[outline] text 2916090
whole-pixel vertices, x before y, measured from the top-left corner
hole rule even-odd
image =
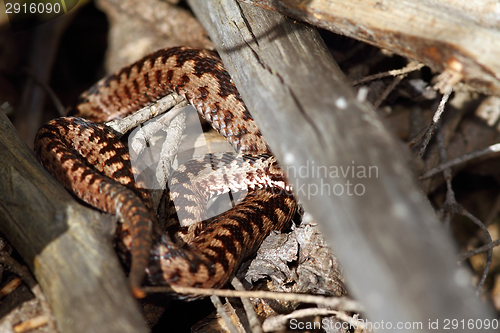
[[[45,3],[41,2],[37,3],[22,3],[24,4],[17,3],[5,2],[6,14],[16,14],[20,13],[29,14],[41,14],[45,13],[49,14],[54,13],[60,13],[62,10],[61,4],[56,2],[55,4],[49,3]]]
[[[30,29],[59,17],[67,13],[78,4],[79,0],[4,0],[5,10],[8,17],[13,32],[17,32],[26,29]]]

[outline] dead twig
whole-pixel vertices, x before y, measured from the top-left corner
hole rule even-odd
[[[216,308],[217,312],[226,325],[230,333],[237,333],[239,332],[235,326],[234,325],[230,317],[226,312],[224,306],[217,295],[212,295],[210,298],[212,302]]]
[[[477,218],[470,213],[461,206],[459,213],[467,217],[477,225],[478,225],[485,234],[488,240],[488,244],[492,244],[492,239],[490,234],[488,230],[484,224]],[[477,293],[479,294],[485,281],[490,269],[492,261],[493,247],[489,246],[487,253],[487,258],[484,270],[481,278],[478,284],[477,289]]]
[[[316,295],[312,295],[288,293],[264,291],[242,291],[218,289],[200,288],[171,286],[169,287],[144,287],[144,291],[148,293],[160,293],[165,292],[169,293],[174,292],[182,294],[199,295],[205,295],[209,296],[213,295],[223,297],[247,297],[260,298],[275,299],[307,303],[311,303],[328,307],[339,310],[353,312],[363,312],[363,308],[360,303],[351,299],[344,297],[328,297]]]
[[[445,181],[447,186],[446,197],[445,201],[440,210],[438,215],[440,215],[444,225],[448,230],[450,223],[452,215],[453,217],[454,210],[450,208],[457,206],[457,204],[451,182],[452,180],[451,170],[449,168],[444,170],[444,175]],[[447,157],[446,150],[443,138],[440,131],[437,134],[437,138],[438,148],[440,156],[441,161],[446,161]]]
[[[451,90],[444,94],[434,115],[433,118],[432,122],[428,128],[425,135],[424,140],[419,151],[418,156],[421,157],[423,156],[428,145],[437,127],[438,123],[445,108],[446,103],[448,100],[451,94]]]
[[[484,149],[466,154],[444,162],[437,166],[430,169],[423,174],[419,179],[423,180],[424,179],[431,177],[440,172],[448,168],[461,164],[479,157],[494,153],[500,152],[500,144],[494,144]]]
[[[408,143],[408,147],[410,148],[413,146],[423,138],[428,131],[431,124],[429,124],[420,130]]]
[[[241,298],[242,303],[250,325],[251,332],[254,333],[262,333],[263,331],[261,324],[256,314],[253,306],[250,302],[248,298]],[[235,276],[231,282],[231,283],[236,290],[245,290],[243,285]]]
[[[66,110],[65,108],[58,97],[49,85],[43,82],[38,78],[34,72],[29,69],[30,68],[24,67],[23,70],[33,81],[35,83],[44,90],[47,95],[48,95],[55,107],[60,117],[62,117],[66,116]]]
[[[107,122],[106,125],[122,135],[141,124],[157,116],[166,112],[186,99],[176,93],[172,93],[157,101],[153,104],[145,107],[125,118],[111,121]]]
[[[403,74],[395,77],[389,86],[386,87],[386,88],[376,101],[374,103],[374,107],[378,109],[382,103],[387,97],[394,89],[403,79],[406,75],[407,74]]]
[[[489,251],[488,250],[500,245],[500,239],[498,239],[494,241],[484,245],[478,248],[462,253],[457,257],[458,261],[462,261],[467,259],[475,255],[485,252]]]
[[[485,233],[488,240],[488,244],[492,243],[491,236],[486,226],[479,219],[474,216],[456,201],[455,195],[451,183],[452,180],[451,169],[448,168],[444,170],[444,176],[447,187],[446,199],[440,210],[440,214],[443,218],[443,221],[446,227],[449,227],[450,221],[454,213],[458,213],[469,218],[472,221],[481,228],[481,230]],[[479,294],[485,281],[491,266],[492,260],[492,246],[488,250],[487,259],[483,273],[477,287],[477,293]],[[441,161],[446,162],[447,157],[444,142],[441,134],[439,131],[437,135],[438,147]]]
[[[10,281],[3,287],[0,290],[0,300],[15,290],[22,282],[20,278],[16,277]]]
[[[42,315],[35,317],[14,326],[13,329],[15,333],[21,333],[36,329],[37,328],[48,324],[49,320],[47,316],[45,315]]]
[[[393,76],[399,76],[403,75],[405,76],[409,73],[419,70],[425,66],[424,64],[413,61],[409,63],[403,68],[375,74],[373,75],[367,76],[359,80],[353,81],[353,86],[354,86],[368,82],[386,77]]]

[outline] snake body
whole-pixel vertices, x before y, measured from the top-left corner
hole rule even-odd
[[[41,162],[60,183],[84,201],[103,211],[119,215],[123,222],[122,242],[131,253],[130,283],[135,296],[144,297],[140,284],[198,287],[221,287],[232,277],[242,260],[253,254],[267,235],[273,230],[279,230],[285,227],[297,210],[297,205],[289,191],[283,173],[219,58],[209,51],[183,47],[176,47],[157,51],[97,83],[80,97],[72,112],[72,117],[54,119],[40,129],[35,140],[35,151]],[[176,210],[190,211],[195,222],[204,219],[202,204],[215,195],[239,188],[249,190],[245,200],[230,210],[210,220],[209,224],[183,246],[177,244],[162,230],[158,230],[149,192],[134,181],[128,150],[112,130],[100,123],[128,115],[174,91],[185,97],[212,126],[229,141],[238,152],[245,154],[242,159],[232,159],[226,154],[204,157],[184,165],[172,176],[170,196],[183,199],[176,202]],[[206,168],[217,171],[217,164],[231,159],[231,175],[204,174]]]

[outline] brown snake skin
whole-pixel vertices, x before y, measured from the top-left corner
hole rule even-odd
[[[131,256],[130,283],[136,297],[144,297],[141,284],[214,288],[222,287],[234,274],[241,261],[253,254],[267,235],[273,230],[283,230],[297,210],[297,203],[288,191],[283,174],[219,58],[207,51],[183,47],[178,47],[158,51],[100,81],[81,96],[73,111],[74,116],[52,120],[40,129],[35,140],[35,151],[41,162],[62,185],[84,201],[102,211],[119,215],[123,223],[122,240]],[[212,219],[206,227],[182,246],[173,242],[169,236],[158,228],[149,193],[134,181],[128,150],[111,129],[100,123],[128,115],[173,91],[184,96],[212,126],[228,140],[237,151],[246,154],[243,159],[231,162],[235,173],[230,176],[230,185],[221,184],[222,178],[216,175],[200,176],[207,167],[217,171],[217,164],[232,158],[229,154],[211,155],[183,165],[172,177],[170,197],[182,197],[185,208],[176,204],[177,211],[184,209],[192,213],[194,221],[203,218],[203,208],[195,208],[213,196],[239,187],[248,189],[249,193],[243,201],[232,209]],[[190,296],[172,295],[184,299],[194,299]]]

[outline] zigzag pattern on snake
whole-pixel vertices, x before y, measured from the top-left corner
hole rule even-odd
[[[144,282],[149,285],[170,285],[211,288],[222,287],[233,275],[241,262],[256,251],[265,237],[273,230],[283,230],[297,210],[297,204],[289,192],[283,173],[218,57],[207,51],[183,47],[178,47],[158,51],[100,81],[81,96],[73,111],[74,116],[52,120],[40,129],[35,140],[35,151],[41,162],[61,184],[81,199],[100,210],[119,216],[123,222],[122,243],[130,251],[131,263],[129,279],[134,294],[138,297],[145,296],[141,286]],[[232,163],[234,172],[229,183],[215,173],[206,174],[202,171],[208,168],[216,171],[218,163],[231,158],[226,154],[205,157],[183,165],[173,176],[170,197],[182,197],[181,205],[176,203],[175,210],[189,211],[194,221],[203,220],[203,205],[213,196],[239,187],[250,190],[245,200],[230,210],[210,220],[208,226],[182,246],[174,242],[163,230],[159,230],[149,192],[134,181],[128,150],[111,129],[100,123],[128,115],[173,91],[183,95],[211,125],[230,142],[237,151],[244,154],[244,158]],[[188,297],[176,295],[179,299]]]

